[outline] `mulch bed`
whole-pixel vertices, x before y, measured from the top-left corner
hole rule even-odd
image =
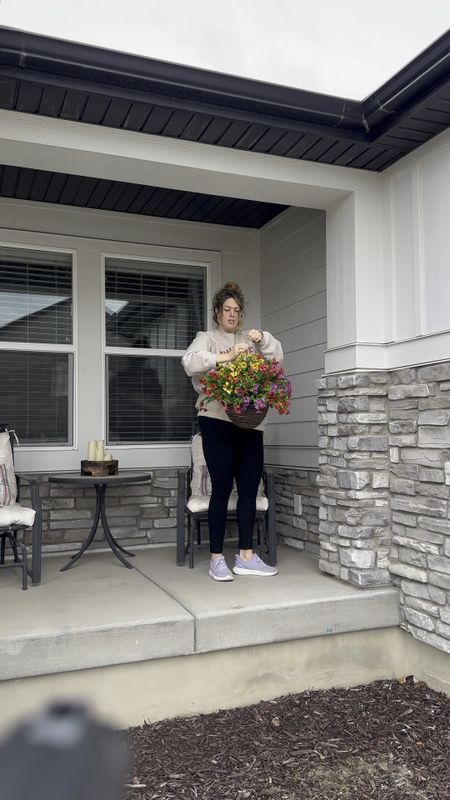
[[[423,683],[408,678],[404,681],[382,681],[356,688],[304,692],[244,708],[187,718],[177,718],[130,729],[128,734],[133,763],[131,782],[135,785],[125,791],[127,800],[168,800],[173,798],[197,800],[373,800],[450,800],[450,698],[432,690]]]

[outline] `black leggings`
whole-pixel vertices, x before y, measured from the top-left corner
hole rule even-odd
[[[212,490],[208,513],[211,553],[222,553],[226,525],[228,501],[235,478],[238,495],[237,516],[240,549],[252,549],[256,506],[256,498],[263,470],[263,431],[240,428],[230,422],[199,415],[198,420],[201,433],[205,458],[211,478]]]

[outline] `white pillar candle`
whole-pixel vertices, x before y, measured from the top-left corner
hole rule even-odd
[[[107,451],[105,451],[104,460],[107,461],[112,461],[113,459],[113,457],[111,453]]]
[[[97,440],[96,455],[95,461],[103,461],[104,459],[104,440]]]
[[[95,440],[89,440],[88,445],[87,460],[92,461],[96,460],[97,441]]]

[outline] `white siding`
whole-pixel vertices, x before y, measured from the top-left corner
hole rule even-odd
[[[43,452],[37,449],[17,451],[18,469],[41,471],[63,469],[78,469],[89,439],[104,438],[103,359],[102,340],[102,296],[101,253],[152,258],[164,258],[195,261],[210,264],[209,296],[223,281],[231,280],[239,282],[248,300],[246,325],[260,328],[259,233],[251,230],[186,222],[178,222],[91,210],[86,210],[28,202],[0,200],[0,243],[25,244],[38,247],[64,248],[74,252],[78,281],[76,292],[79,314],[76,380],[75,423],[76,440],[73,448],[54,448]],[[188,444],[119,449],[120,464],[124,467],[173,466],[189,462]]]
[[[419,251],[423,264],[423,271],[427,277],[424,289],[424,328],[427,333],[450,329],[450,237],[449,228],[450,206],[450,143],[444,148],[422,160],[420,167],[420,196],[421,216],[419,232]]]
[[[325,356],[326,373],[352,370],[393,369],[446,360],[450,351],[450,231],[449,220],[450,198],[450,130],[446,130],[377,176],[379,182],[361,191],[357,190],[327,209],[327,239],[328,349]]]
[[[293,383],[293,397],[290,416],[280,418],[273,412],[269,415],[266,436],[267,461],[275,464],[308,468],[317,467],[317,410],[315,381],[324,372],[324,352],[326,345],[326,259],[325,212],[307,209],[290,209],[278,219],[266,226],[261,233],[261,311],[262,327],[275,335],[282,342],[285,356],[284,366]]]
[[[399,162],[384,173],[385,206],[388,211],[386,218],[387,259],[392,281],[393,304],[392,337],[393,343],[450,330],[450,233],[449,222],[450,200],[450,135],[447,131]],[[432,348],[429,353],[429,360],[433,359]],[[436,351],[435,358],[440,356]]]

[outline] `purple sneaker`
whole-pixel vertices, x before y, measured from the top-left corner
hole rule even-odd
[[[210,561],[209,571],[208,573],[210,577],[217,581],[230,581],[234,580],[233,575],[226,563],[224,556],[217,558],[211,558]]]
[[[262,559],[254,552],[250,560],[243,560],[239,555],[235,554],[235,564],[233,568],[233,572],[238,575],[272,576],[277,574],[277,568],[269,565],[262,561]]]

